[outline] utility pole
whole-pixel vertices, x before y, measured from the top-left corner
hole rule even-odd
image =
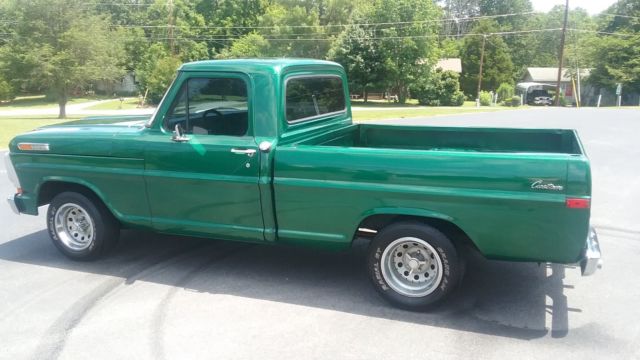
[[[560,87],[562,75],[563,62],[564,52],[564,48],[566,32],[568,20],[569,0],[566,0],[564,15],[564,21],[562,30],[560,46],[559,53],[559,65],[557,78],[556,91],[555,102],[555,106],[560,106]]]
[[[169,14],[168,21],[168,25],[167,36],[169,44],[170,52],[173,55],[175,55],[174,33],[174,26],[173,5],[173,0],[168,0],[168,1],[167,5]]]
[[[478,80],[477,95],[477,99],[481,98],[480,97],[481,88],[483,71],[483,65],[485,49],[486,39],[487,35],[485,34],[484,33],[482,44],[480,58],[479,71]]]

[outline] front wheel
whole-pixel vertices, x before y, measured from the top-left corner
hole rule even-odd
[[[47,224],[50,237],[55,246],[66,256],[75,260],[92,260],[104,254],[116,244],[119,236],[119,225],[117,221],[109,211],[97,198],[74,192],[62,192],[52,200],[47,213]]]
[[[447,237],[435,228],[417,222],[404,222],[391,225],[380,231],[373,241],[370,247],[368,257],[369,274],[376,289],[384,298],[399,307],[410,310],[424,310],[436,304],[450,294],[459,282],[462,270],[461,260],[455,247]]]

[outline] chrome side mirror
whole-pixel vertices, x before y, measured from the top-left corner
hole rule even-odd
[[[185,135],[184,136],[183,130],[180,125],[181,124],[176,124],[174,130],[171,140],[177,142],[185,142],[189,141],[189,137]]]

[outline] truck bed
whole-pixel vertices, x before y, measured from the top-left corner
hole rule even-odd
[[[426,150],[434,150],[488,152],[547,153],[555,153],[576,155],[584,154],[574,130],[546,129],[475,128],[447,127],[424,127],[381,125],[356,124],[351,126],[313,138],[307,140],[300,144],[311,145],[339,146],[354,147]]]
[[[570,263],[578,260],[589,232],[589,209],[567,209],[566,198],[590,197],[590,174],[588,160],[584,154],[576,133],[571,130],[544,130],[477,128],[417,127],[357,124],[340,127],[314,136],[278,146],[274,167],[274,192],[278,221],[279,240],[287,242],[315,239],[320,243],[349,244],[356,228],[346,228],[344,224],[360,223],[363,219],[378,213],[430,217],[452,223],[469,236],[483,255],[493,259]]]

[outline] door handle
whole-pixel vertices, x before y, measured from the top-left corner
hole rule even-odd
[[[232,148],[231,151],[232,153],[237,154],[242,154],[247,155],[250,157],[254,155],[257,151],[256,149],[244,149]]]

